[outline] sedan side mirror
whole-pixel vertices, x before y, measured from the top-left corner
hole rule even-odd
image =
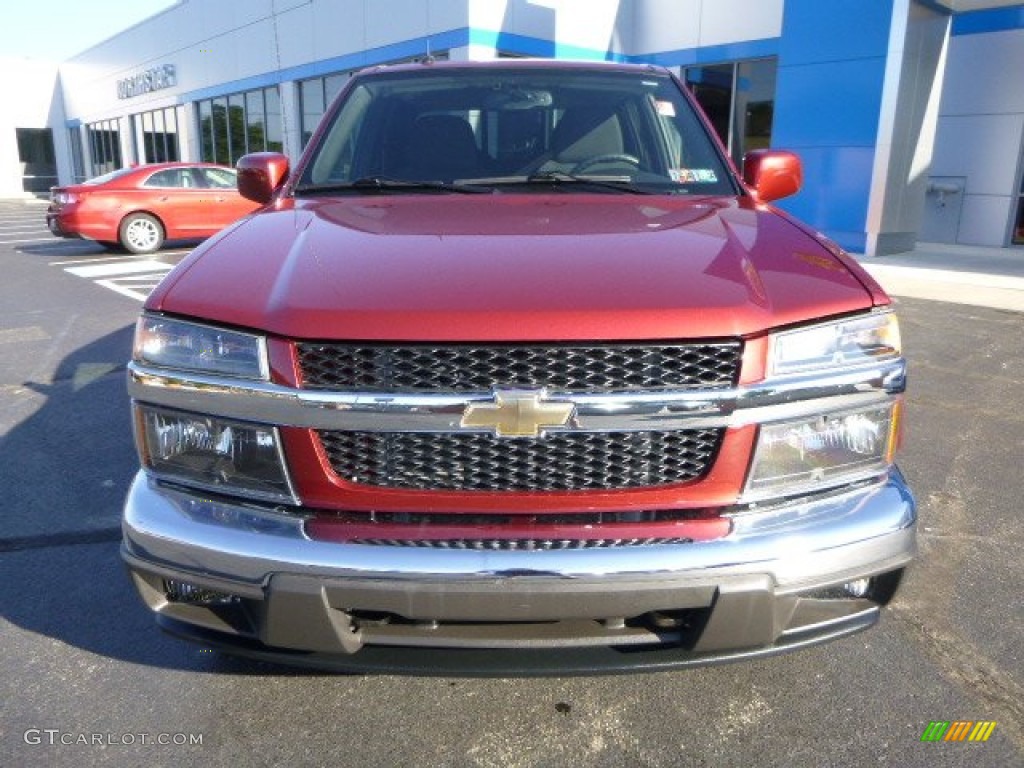
[[[787,197],[798,192],[802,185],[802,165],[798,156],[792,152],[781,150],[754,150],[745,155],[743,163],[743,179],[747,186],[753,190],[760,201],[767,202]]]
[[[285,155],[274,152],[259,152],[245,155],[239,159],[237,166],[237,186],[240,194],[244,197],[262,204],[269,202],[288,176],[290,168],[288,159]]]

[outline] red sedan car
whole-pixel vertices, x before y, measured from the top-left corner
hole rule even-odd
[[[52,234],[63,237],[92,239],[106,246],[120,246],[133,253],[150,253],[158,250],[166,239],[191,239],[208,237],[259,206],[238,194],[235,169],[213,164],[176,162],[145,165],[118,170],[76,185],[51,188],[50,205],[47,212],[47,224]]]

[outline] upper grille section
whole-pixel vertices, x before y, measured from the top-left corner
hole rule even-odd
[[[737,384],[743,345],[737,340],[713,343],[643,345],[634,343],[591,346],[542,345],[364,345],[304,342],[296,344],[305,389],[388,391],[478,392],[499,388],[547,389],[551,391],[584,392],[678,389],[725,389]]]

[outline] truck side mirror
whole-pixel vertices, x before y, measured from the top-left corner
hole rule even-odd
[[[781,150],[755,150],[746,154],[743,163],[743,178],[745,183],[756,195],[760,201],[767,202],[787,197],[796,193],[802,187],[802,165],[798,156],[792,152]]]
[[[290,168],[288,159],[285,155],[274,152],[259,152],[245,155],[239,159],[237,166],[237,186],[240,194],[246,198],[261,203],[269,202],[288,176]]]

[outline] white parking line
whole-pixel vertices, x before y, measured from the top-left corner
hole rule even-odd
[[[125,256],[104,256],[98,255],[91,258],[87,258],[71,260],[52,261],[47,264],[50,266],[65,266],[75,264],[80,264],[97,263],[102,261],[121,262],[125,262]]]
[[[150,282],[134,287],[123,285],[115,279],[95,280],[96,284],[114,291],[122,295],[144,302],[150,293],[156,286],[166,273],[166,271],[158,274],[149,276]]]
[[[9,244],[32,243],[52,241],[55,239],[52,235],[46,238],[30,239],[0,240],[0,244]]]
[[[125,259],[125,257],[99,257],[91,259],[84,259],[73,262],[53,262],[51,266],[63,266],[66,273],[92,280],[95,284],[142,303],[174,265],[152,259]],[[64,266],[69,263],[76,263],[82,266]],[[188,253],[184,251],[176,253]]]
[[[97,264],[89,266],[71,267],[64,269],[70,273],[85,278],[99,278],[138,273],[160,271],[167,272],[173,267],[164,263],[153,260],[143,260],[110,264]]]
[[[94,257],[71,260],[65,260],[49,262],[48,266],[64,266],[76,264],[97,264],[104,261],[123,263],[132,263],[125,255],[106,255],[96,254]],[[177,256],[189,253],[188,249],[178,251],[161,251],[160,256]]]

